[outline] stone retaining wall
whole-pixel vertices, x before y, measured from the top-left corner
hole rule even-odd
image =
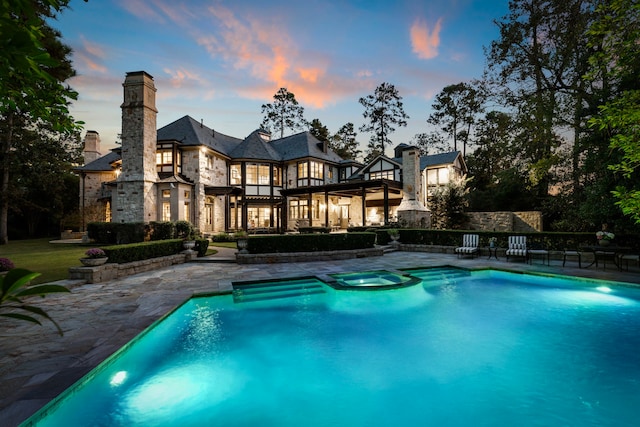
[[[509,212],[501,211],[499,212],[468,212],[469,221],[464,228],[471,230],[493,231],[516,232],[526,232],[543,231],[542,212],[538,211],[516,212]]]
[[[74,279],[83,280],[89,283],[98,283],[153,270],[177,264],[182,264],[196,257],[196,252],[191,250],[192,254],[183,252],[179,254],[168,256],[120,264],[110,263],[95,267],[88,267],[82,266],[69,268],[69,279]]]
[[[368,248],[366,249],[331,251],[307,252],[275,253],[267,254],[246,254],[236,253],[236,260],[238,264],[251,264],[274,263],[302,262],[307,261],[321,261],[340,260],[369,257],[372,256],[383,256],[383,248]]]

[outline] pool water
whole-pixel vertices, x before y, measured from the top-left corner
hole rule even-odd
[[[278,297],[275,284],[264,284],[259,293],[242,292],[223,296],[193,298],[28,421],[26,425],[57,426],[209,426],[637,426],[640,404],[640,289],[601,282],[578,281],[492,271],[452,274],[445,270],[417,269],[406,272],[423,280],[417,286],[368,292],[333,289],[314,277],[284,282],[286,297]]]

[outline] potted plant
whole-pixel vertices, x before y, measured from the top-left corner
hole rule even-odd
[[[399,230],[397,229],[388,229],[387,232],[391,239],[391,243],[392,245],[396,245],[398,244],[399,236]]]
[[[6,275],[8,271],[14,269],[15,267],[14,263],[9,259],[7,258],[0,258],[0,276],[2,276]]]
[[[105,264],[107,262],[108,258],[103,250],[99,248],[91,248],[85,252],[86,257],[80,259],[81,263],[86,266],[97,266]]]
[[[195,231],[192,225],[189,221],[184,220],[180,220],[176,222],[176,231],[178,238],[183,239],[183,245],[184,249],[188,250],[192,250],[195,246],[195,237],[196,239]]]
[[[497,242],[497,238],[496,237],[492,237],[490,238],[489,239],[489,246],[490,248],[494,248],[495,247]]]
[[[248,253],[247,247],[248,245],[248,236],[246,232],[241,230],[234,233],[234,236],[236,240],[237,247],[239,250],[239,252],[243,254]]]
[[[609,232],[604,230],[596,232],[596,235],[599,245],[604,246],[609,246],[611,242],[615,237],[614,233]]]

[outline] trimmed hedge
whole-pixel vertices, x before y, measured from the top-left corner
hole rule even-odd
[[[118,245],[102,247],[108,257],[110,263],[124,263],[177,254],[184,250],[182,239],[170,239],[168,240],[147,242],[123,245]],[[209,244],[208,239],[196,239],[196,245],[194,249],[197,253],[198,258],[206,254]]]
[[[145,237],[146,227],[144,223],[124,223],[102,222],[92,222],[87,225],[87,233],[89,238],[94,240],[98,243],[105,244],[123,244],[143,242]]]
[[[374,247],[377,234],[368,232],[358,233],[353,233],[317,234],[281,235],[273,236],[253,236],[248,238],[248,252],[254,254],[278,253],[301,252],[311,252],[341,250],[350,250],[370,248]]]
[[[108,257],[110,263],[124,263],[148,259],[177,254],[183,251],[183,239],[173,239],[171,240],[157,241],[123,245],[108,246],[102,248]]]
[[[543,248],[549,250],[575,249],[584,246],[592,246],[597,244],[595,233],[557,232],[533,232],[527,233],[462,230],[405,229],[399,229],[400,236],[399,241],[404,244],[438,245],[445,246],[460,246],[463,234],[479,234],[480,246],[489,246],[489,238],[497,237],[497,246],[505,248],[508,246],[508,237],[516,235],[527,236],[527,246],[534,248]],[[616,235],[615,241],[618,245],[631,247],[635,250],[639,250],[640,240],[638,235]],[[377,231],[379,237],[382,230]]]
[[[159,221],[154,221],[150,222],[151,230],[151,240],[156,241],[161,240],[165,240],[174,239],[176,236],[176,227],[175,223],[168,221],[157,222]]]

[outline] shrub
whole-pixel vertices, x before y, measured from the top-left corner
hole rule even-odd
[[[180,220],[175,223],[176,237],[183,239],[192,240],[194,235],[194,230],[193,225],[188,221],[184,220]]]
[[[151,240],[155,241],[172,239],[176,237],[175,224],[169,221],[165,221],[161,222],[150,222],[151,230]]]
[[[123,223],[101,222],[92,222],[87,225],[87,229],[88,237],[100,243],[109,244],[123,244],[140,242],[144,242],[145,232],[145,223]]]
[[[310,234],[267,236],[254,236],[248,239],[248,252],[255,254],[292,252],[310,252],[340,250],[349,250],[371,248],[375,245],[376,233],[353,233],[327,234]]]
[[[113,263],[124,263],[159,257],[173,255],[179,253],[183,250],[183,241],[180,239],[173,239],[169,240],[146,242],[133,244],[112,246],[104,247],[103,250],[109,258],[109,261]]]
[[[234,236],[227,233],[222,232],[212,236],[211,240],[214,242],[232,242],[236,240]]]

